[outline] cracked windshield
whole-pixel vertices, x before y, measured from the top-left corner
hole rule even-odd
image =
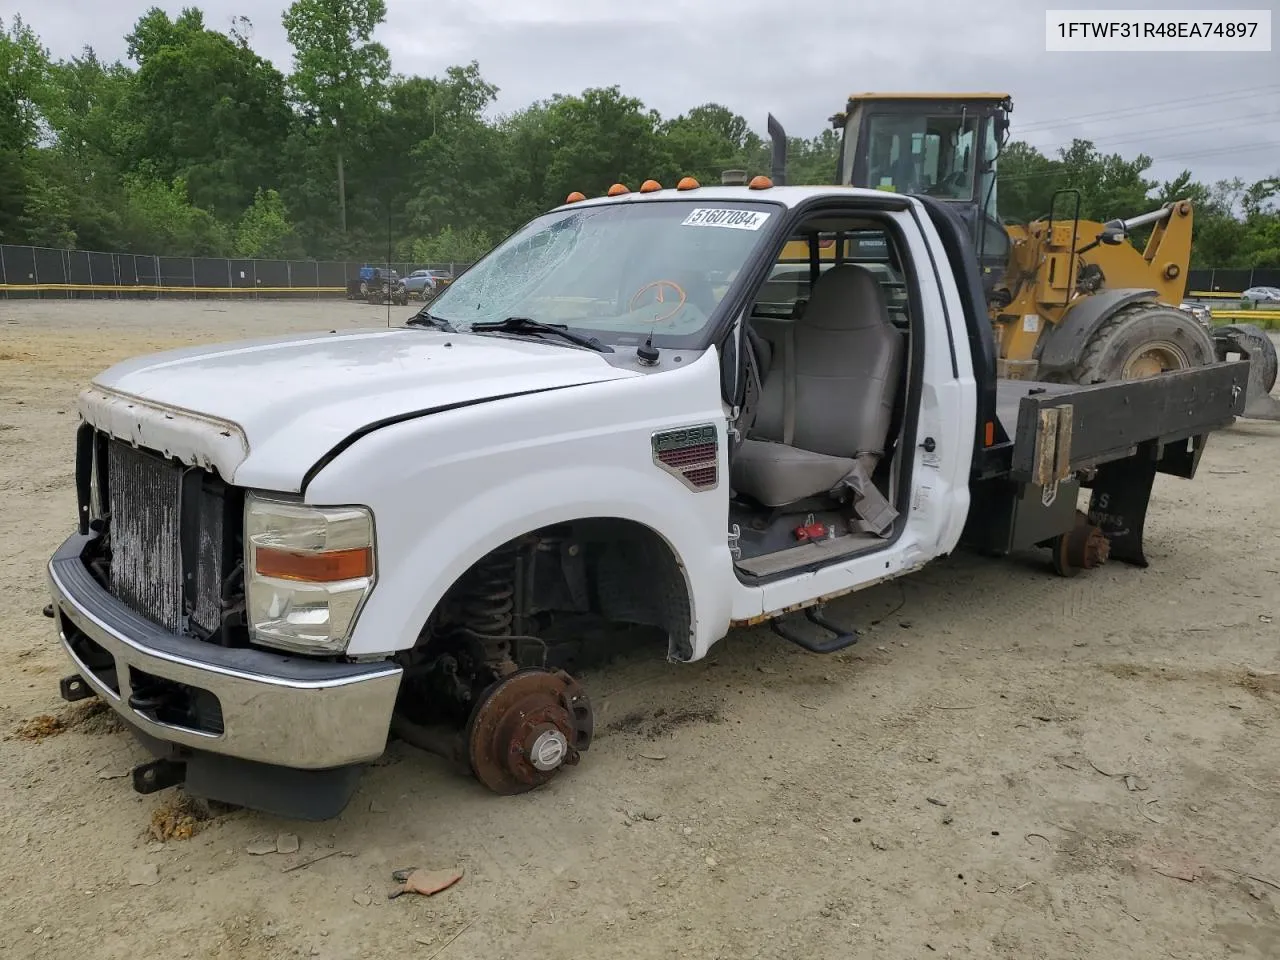
[[[458,329],[519,317],[591,331],[599,336],[665,334],[687,336],[700,333],[779,211],[769,205],[704,201],[623,203],[556,212],[534,220],[465,274],[461,275],[430,307],[431,314]]]

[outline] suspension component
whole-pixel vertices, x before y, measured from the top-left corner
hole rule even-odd
[[[482,646],[485,665],[493,669],[499,677],[515,672],[516,666],[512,658],[511,639],[515,617],[517,564],[519,557],[519,546],[513,543],[496,550],[484,558],[468,576],[461,604],[462,627]]]
[[[566,544],[563,536],[534,535],[513,540],[483,557],[457,582],[428,621],[415,647],[400,657],[406,671],[397,700],[397,713],[417,729],[404,738],[414,742],[424,741],[421,730],[438,727],[462,730],[493,684],[516,673],[522,666],[547,665],[547,644],[538,637],[530,601],[538,590],[533,578],[539,562],[558,565]],[[556,752],[551,746],[540,746],[539,755],[549,758]]]
[[[538,534],[535,544],[535,548],[538,552],[558,555],[567,537],[560,534],[548,531],[543,533]]]

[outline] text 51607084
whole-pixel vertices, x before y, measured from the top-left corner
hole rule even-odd
[[[1271,10],[1166,10],[1079,10],[1051,11],[1046,14],[1046,50],[1054,52],[1271,52]]]

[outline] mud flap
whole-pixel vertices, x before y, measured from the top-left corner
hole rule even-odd
[[[1092,482],[1088,518],[1090,523],[1100,528],[1110,541],[1110,558],[1142,568],[1149,565],[1143,549],[1143,536],[1146,516],[1158,464],[1155,459],[1140,454],[1100,465]]]
[[[1241,415],[1241,419],[1280,421],[1280,399],[1270,395],[1260,393],[1253,377],[1251,376],[1247,402]]]

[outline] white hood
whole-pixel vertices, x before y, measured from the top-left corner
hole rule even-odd
[[[103,372],[79,398],[83,418],[108,433],[206,467],[214,467],[230,482],[296,492],[306,471],[329,450],[355,432],[377,422],[488,398],[617,379],[639,374],[612,366],[596,353],[551,343],[400,328],[383,331],[309,335],[255,340],[165,352],[126,361]]]

